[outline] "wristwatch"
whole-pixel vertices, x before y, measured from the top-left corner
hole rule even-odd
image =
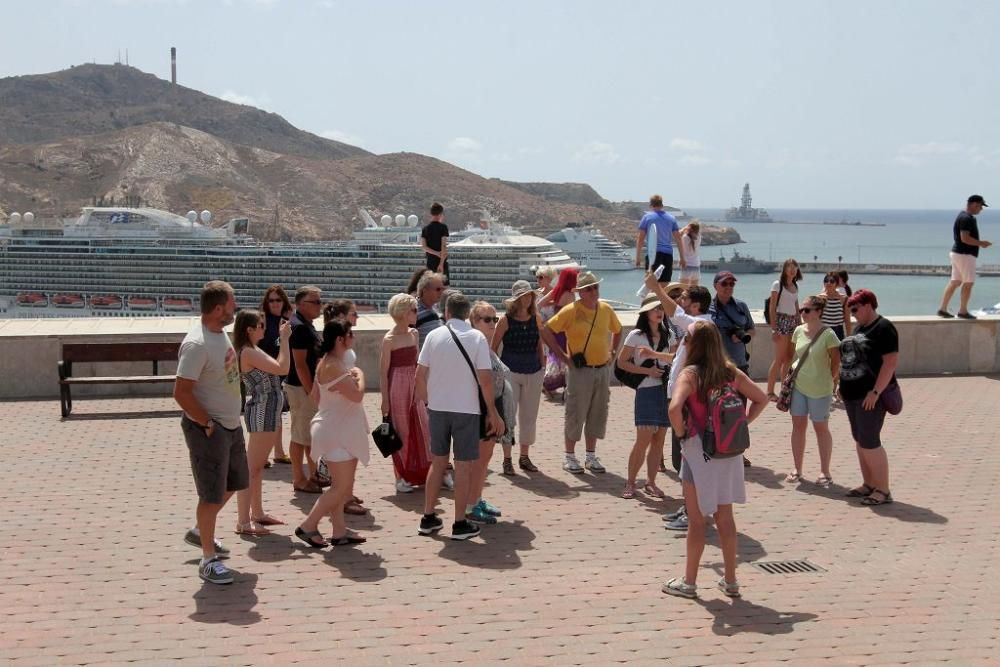
[[[873,393],[877,396],[878,396],[880,392],[876,389],[873,387],[871,391]]]

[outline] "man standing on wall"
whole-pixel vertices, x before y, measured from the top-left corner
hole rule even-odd
[[[981,195],[973,195],[968,198],[966,209],[958,214],[953,227],[953,245],[950,255],[952,269],[951,278],[944,291],[941,306],[937,315],[943,318],[953,318],[947,308],[955,290],[961,285],[958,317],[965,319],[976,319],[967,309],[976,275],[976,262],[980,248],[989,248],[992,242],[980,240],[977,220],[975,216],[988,206]]]
[[[686,263],[681,242],[680,231],[677,220],[664,210],[662,197],[657,194],[650,198],[650,211],[645,214],[638,225],[638,233],[635,266],[642,267],[645,258],[645,268],[654,273],[659,265],[664,267],[658,280],[662,283],[668,283],[672,281],[673,262],[673,245],[676,244],[680,258],[680,267],[684,268]],[[646,249],[646,236],[650,225],[654,225],[656,229],[657,246],[654,264],[649,267]]]
[[[436,202],[430,207],[431,221],[421,229],[421,247],[425,253],[427,269],[442,274],[448,279],[449,275],[449,266],[447,261],[449,229],[444,222],[444,207]]]

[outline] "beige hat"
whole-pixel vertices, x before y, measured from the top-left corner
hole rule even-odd
[[[577,285],[574,289],[575,291],[579,291],[591,286],[595,286],[602,282],[602,279],[598,279],[592,272],[587,271],[582,273],[578,278]]]
[[[650,293],[643,300],[639,310],[640,313],[649,311],[661,306],[659,299],[656,294]]]
[[[512,297],[504,300],[505,305],[509,307],[518,299],[526,294],[530,293],[534,294],[534,291],[529,283],[524,280],[517,280],[512,287]]]
[[[664,291],[669,295],[670,292],[678,288],[685,289],[688,287],[686,284],[678,282],[670,282],[665,286]]]

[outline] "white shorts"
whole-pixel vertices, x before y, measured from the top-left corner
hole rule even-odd
[[[681,281],[689,281],[693,280],[696,284],[700,284],[701,278],[700,266],[689,267],[681,268],[680,275]]]
[[[963,283],[974,283],[976,278],[976,257],[972,255],[950,252],[950,257],[952,269],[951,280]]]

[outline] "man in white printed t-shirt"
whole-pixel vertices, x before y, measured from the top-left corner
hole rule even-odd
[[[479,458],[480,426],[480,407],[477,384],[481,389],[487,409],[487,424],[493,435],[502,435],[505,426],[495,407],[490,350],[485,336],[466,322],[471,310],[471,302],[461,293],[456,291],[449,296],[445,307],[446,325],[429,332],[419,353],[416,380],[416,397],[427,402],[430,429],[432,462],[425,489],[424,514],[420,523],[419,534],[429,535],[441,529],[444,523],[436,516],[435,509],[453,441],[455,477],[454,487],[455,517],[451,538],[464,541],[479,534],[479,527],[466,520],[465,513],[475,465]],[[464,349],[468,362],[459,347]]]
[[[214,584],[230,584],[234,576],[218,559],[229,553],[215,537],[217,515],[235,492],[249,487],[249,475],[243,431],[240,419],[241,404],[240,377],[236,354],[224,327],[234,322],[236,305],[233,288],[222,280],[205,283],[200,295],[201,319],[181,342],[173,396],[183,411],[181,425],[187,446],[198,498],[196,513],[197,525],[186,534],[185,542],[202,549],[203,557],[198,565],[201,579]]]

